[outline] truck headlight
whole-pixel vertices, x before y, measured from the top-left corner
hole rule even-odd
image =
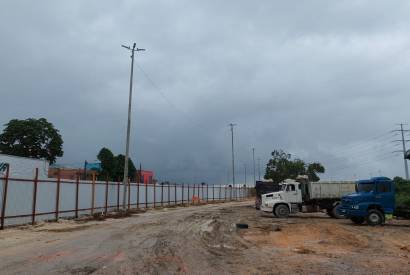
[[[358,210],[359,209],[359,205],[354,205],[353,204],[352,209]]]

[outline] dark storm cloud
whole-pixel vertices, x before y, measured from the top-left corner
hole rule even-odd
[[[65,154],[60,163],[79,163],[85,159],[92,160],[102,146],[111,147],[115,153],[123,152],[129,72],[129,55],[120,45],[134,42],[148,51],[137,54],[137,63],[152,79],[147,79],[139,68],[135,67],[135,83],[131,155],[136,163],[142,162],[144,167],[155,170],[159,178],[180,181],[226,182],[229,175],[230,139],[227,123],[237,122],[235,143],[236,147],[238,177],[242,182],[244,162],[251,171],[251,147],[255,147],[264,164],[274,148],[283,148],[308,161],[322,161],[328,169],[327,177],[344,178],[367,176],[381,172],[390,176],[403,173],[400,157],[390,157],[389,153],[395,149],[390,140],[395,138],[389,135],[377,137],[394,128],[396,122],[408,120],[409,85],[409,3],[405,1],[300,1],[296,4],[282,1],[155,1],[56,1],[3,1],[0,5],[1,64],[0,69],[1,125],[13,118],[46,117],[61,129],[65,142]]]

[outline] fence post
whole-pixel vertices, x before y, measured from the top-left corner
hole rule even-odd
[[[163,181],[161,184],[161,207],[163,207]]]
[[[187,190],[188,204],[189,206],[190,204],[190,185],[188,182]]]
[[[208,204],[209,198],[209,192],[208,183],[206,186],[206,200]]]
[[[108,210],[108,177],[106,177],[106,181],[105,196],[105,215],[107,214]]]
[[[183,206],[185,201],[184,198],[184,186],[186,185],[182,184],[182,204]]]
[[[128,210],[130,210],[130,199],[131,185],[131,180],[132,179],[128,178]]]
[[[145,207],[147,210],[148,206],[148,191],[147,193],[148,189],[148,186],[146,182],[145,185]]]
[[[177,187],[175,182],[174,188],[174,192],[175,190],[174,195],[174,203],[176,206],[177,202]]]
[[[213,202],[215,200],[214,187],[215,187],[213,183],[212,188],[213,200],[212,198]]]
[[[7,165],[6,175],[4,179],[3,193],[2,204],[1,215],[1,219],[0,230],[3,230],[4,228],[4,224],[6,212],[7,191],[8,189],[9,171],[9,165]]]
[[[170,184],[168,181],[168,207],[170,204]]]
[[[153,206],[155,209],[156,205],[156,185],[157,184],[153,183],[154,184],[153,197],[154,197]]]
[[[35,177],[34,182],[33,180],[34,186],[33,194],[32,209],[32,225],[36,224],[35,223],[36,207],[37,193],[38,175],[38,168],[36,168]]]
[[[137,182],[137,209],[139,209],[140,205],[139,206],[140,202],[140,198],[139,200],[140,194],[138,193],[140,193],[139,189],[140,190],[139,186],[140,188],[140,184],[141,183]]]
[[[79,197],[79,180],[80,174],[78,171],[76,179],[76,189],[75,206],[75,218],[78,218],[78,213]]]
[[[92,192],[91,196],[92,194],[91,203],[91,215],[95,214],[94,213],[95,197],[95,173],[92,173]]]
[[[118,178],[117,183],[117,211],[119,211],[120,205],[120,182]]]
[[[59,208],[60,190],[61,176],[61,172],[60,167],[58,170],[56,191],[56,197],[55,214],[55,218],[57,222],[59,218]]]

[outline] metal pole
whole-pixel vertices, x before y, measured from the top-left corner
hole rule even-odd
[[[231,134],[231,140],[232,158],[232,187],[235,187],[235,170],[234,153],[234,126],[237,124],[230,123],[229,126],[230,126]],[[231,193],[231,200],[232,198],[232,191]]]
[[[135,51],[140,51],[145,49],[136,49],[136,43],[134,43],[132,49],[128,46],[121,46],[131,51],[131,69],[130,78],[129,93],[128,112],[127,129],[126,144],[126,148],[124,164],[123,186],[124,191],[123,194],[123,210],[127,209],[126,208],[126,198],[127,186],[128,172],[129,150],[130,135],[131,119],[132,94],[133,78],[134,59],[134,55]]]
[[[92,191],[91,206],[91,215],[95,214],[94,213],[95,197],[95,173],[93,173],[92,176]]]
[[[75,204],[75,218],[78,218],[78,214],[79,200],[79,187],[80,175],[80,171],[78,171],[76,181],[76,187]]]
[[[56,197],[55,214],[55,218],[57,222],[59,218],[59,203],[60,193],[60,189],[61,173],[59,168],[58,170],[57,182],[56,191]]]
[[[254,179],[253,183],[255,186],[256,182],[256,176],[255,161],[255,148],[252,148],[253,160],[253,179]]]
[[[4,228],[4,224],[6,212],[6,207],[7,195],[9,176],[9,165],[7,165],[5,178],[4,180],[3,193],[2,202],[1,215],[1,219],[0,230],[3,230]]]
[[[405,146],[406,140],[405,142],[404,135],[403,124],[400,124],[401,128],[402,141],[403,153],[404,162],[405,172],[406,179],[409,180],[409,174],[407,161],[406,156],[406,144]]]
[[[33,180],[34,185],[32,207],[32,225],[36,224],[35,223],[36,209],[37,193],[38,175],[38,168],[36,168],[35,177],[34,182]]]

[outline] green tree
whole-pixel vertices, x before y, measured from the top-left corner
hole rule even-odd
[[[57,157],[63,156],[63,151],[62,149],[63,141],[61,136],[56,128],[44,118],[37,119],[29,118],[30,119],[22,120],[14,119],[5,124],[5,128],[0,136],[0,152],[6,154],[25,157],[40,158],[46,158],[51,164],[55,163]]]
[[[308,175],[309,180],[315,182],[320,180],[319,175],[318,177],[317,173],[324,173],[325,171],[325,169],[323,165],[319,163],[310,163],[312,164],[308,164],[306,171],[307,177]]]
[[[115,177],[115,165],[116,165],[115,161],[115,157],[113,153],[109,149],[104,147],[100,151],[97,156],[97,158],[101,163],[101,171],[100,175],[101,179],[105,179],[107,178],[110,180],[116,180]]]
[[[123,180],[125,156],[121,154],[117,155],[119,156],[116,156],[114,161],[115,163],[115,167],[114,178],[117,179]],[[134,164],[131,158],[129,158],[128,165],[128,178],[129,176],[131,180],[135,180],[136,169]]]
[[[282,150],[274,150],[271,155],[272,155],[271,159],[269,160],[267,164],[264,179],[271,179],[277,183],[282,181],[286,179],[296,179],[297,176],[302,175],[308,175],[310,181],[317,181],[321,179],[317,175],[317,173],[322,173],[326,170],[320,163],[316,163],[306,164],[303,160],[299,159],[292,159],[292,156]]]

